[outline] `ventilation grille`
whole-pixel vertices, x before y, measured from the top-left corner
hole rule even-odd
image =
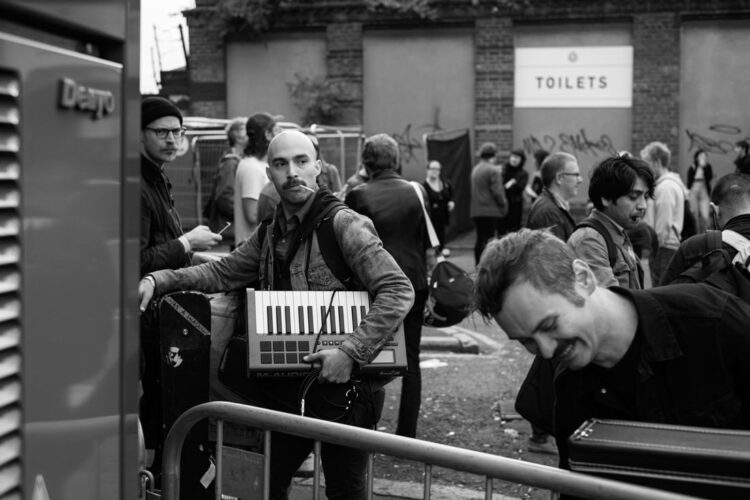
[[[20,79],[18,73],[0,68],[0,500],[22,498],[22,483],[23,479],[21,453],[22,448],[21,379],[21,281],[20,262],[21,256],[20,233],[21,229],[20,196],[20,148],[21,144],[20,129]]]

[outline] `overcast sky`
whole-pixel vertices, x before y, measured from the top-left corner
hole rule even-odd
[[[141,93],[154,93],[158,91],[156,83],[160,64],[162,71],[184,66],[185,62],[180,38],[179,25],[186,23],[180,11],[195,7],[195,0],[143,0],[141,4]],[[157,33],[161,59],[160,63],[156,51],[154,27]],[[186,25],[183,29],[189,44],[189,38]]]

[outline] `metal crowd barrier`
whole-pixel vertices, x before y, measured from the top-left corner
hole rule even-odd
[[[316,455],[313,486],[313,499],[318,500],[320,492],[319,471],[320,442],[326,442],[358,448],[369,452],[368,462],[367,499],[373,498],[373,452],[425,463],[424,499],[429,500],[433,466],[485,476],[485,499],[492,500],[492,479],[498,479],[556,491],[585,498],[672,500],[685,500],[693,497],[580,474],[547,466],[405,437],[229,402],[209,402],[192,408],[180,416],[168,433],[163,452],[162,498],[169,500],[179,500],[180,456],[185,436],[194,425],[205,418],[217,418],[216,481],[216,499],[222,499],[222,468],[223,422],[227,421],[264,429],[264,450],[269,450],[272,430],[315,440]],[[264,459],[264,499],[269,499],[270,459]]]

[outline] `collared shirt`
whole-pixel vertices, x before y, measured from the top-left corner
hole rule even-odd
[[[616,378],[602,378],[602,372],[616,372],[619,363],[611,371],[590,365],[578,370],[562,370],[556,378],[555,434],[557,438],[561,467],[567,467],[567,437],[588,418],[608,418],[716,428],[750,429],[750,343],[750,306],[730,294],[703,284],[689,284],[634,291],[619,287],[609,289],[630,300],[635,306],[639,319],[632,350],[630,373],[619,373]]]
[[[288,265],[288,253],[292,244],[298,236],[298,228],[307,215],[314,200],[314,196],[311,195],[303,206],[293,213],[289,213],[282,203],[278,203],[275,218],[276,223],[274,233],[274,251],[275,275],[278,281],[277,290],[292,290]]]
[[[614,266],[610,266],[610,261],[607,246],[603,236],[595,229],[587,227],[580,228],[573,232],[568,240],[568,244],[575,253],[577,257],[585,261],[593,271],[599,286],[606,287],[617,285],[632,289],[643,289],[642,283],[639,277],[642,272],[640,261],[635,254],[631,243],[623,227],[599,210],[593,209],[590,217],[599,220],[607,229],[617,248],[617,254]]]
[[[571,210],[569,209],[569,203],[563,199],[563,198],[553,191],[547,190],[553,198],[556,204],[561,208],[567,211]]]

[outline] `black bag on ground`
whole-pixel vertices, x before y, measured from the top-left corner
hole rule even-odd
[[[424,325],[435,327],[443,327],[455,325],[461,321],[470,313],[473,287],[473,281],[465,271],[458,266],[448,261],[444,260],[438,262],[432,272],[429,287],[429,296],[424,311],[423,321]]]

